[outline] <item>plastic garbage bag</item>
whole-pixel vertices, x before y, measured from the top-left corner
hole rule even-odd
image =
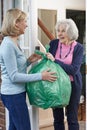
[[[39,81],[31,82],[27,83],[27,85],[26,90],[29,98],[30,104],[35,106],[38,107],[45,109],[49,108],[64,107],[68,105],[69,103],[71,92],[71,84],[70,79],[68,75],[67,76],[66,72],[60,67],[61,66],[52,61],[48,59],[44,53],[38,51],[35,53],[42,55],[43,59],[38,63],[31,68],[29,72],[29,74],[31,74],[41,72],[44,70],[48,70],[49,67],[52,72],[56,72],[57,77],[58,77],[56,81],[52,82],[46,81],[41,81],[43,80]]]

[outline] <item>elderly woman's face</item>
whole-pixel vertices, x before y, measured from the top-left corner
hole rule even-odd
[[[68,43],[70,40],[66,32],[66,28],[65,25],[60,25],[58,29],[58,37],[61,43],[68,44]]]

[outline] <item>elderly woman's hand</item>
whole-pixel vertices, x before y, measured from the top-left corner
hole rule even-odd
[[[51,53],[46,53],[47,58],[53,61],[55,60],[55,59]]]
[[[32,63],[37,61],[41,59],[42,57],[40,55],[36,54],[32,54],[27,60]]]

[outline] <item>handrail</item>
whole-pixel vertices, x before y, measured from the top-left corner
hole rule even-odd
[[[56,39],[55,38],[44,25],[42,21],[38,18],[38,24],[48,37],[50,40]]]

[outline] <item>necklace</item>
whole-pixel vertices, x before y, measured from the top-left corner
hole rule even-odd
[[[60,59],[64,59],[70,54],[72,47],[72,43],[70,46],[69,50],[66,55],[62,58],[62,43],[60,43],[60,56],[59,54],[60,58]]]

